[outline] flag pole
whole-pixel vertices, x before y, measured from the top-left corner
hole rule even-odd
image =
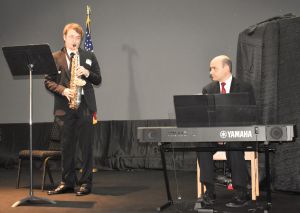
[[[91,13],[91,8],[88,4],[86,7],[86,31],[85,50],[89,51],[93,51],[93,47],[91,39],[91,27],[90,25],[91,21],[90,17]],[[94,126],[97,122],[96,111],[93,115],[93,124]],[[92,172],[94,173],[98,171],[98,169],[94,167],[93,166]],[[82,172],[82,169],[81,170]]]

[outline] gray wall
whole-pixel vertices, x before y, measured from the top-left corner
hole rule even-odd
[[[209,60],[217,54],[226,54],[232,57],[235,65],[236,49],[238,33],[251,25],[271,17],[291,12],[298,16],[300,12],[300,0],[275,1],[267,0],[263,1],[259,0],[248,1],[236,0],[219,1],[215,0],[105,0],[91,1],[69,0],[0,0],[0,22],[1,26],[0,41],[0,46],[21,45],[37,43],[49,43],[53,52],[63,47],[62,30],[65,24],[69,22],[77,22],[85,26],[86,11],[85,7],[88,3],[92,9],[92,37],[94,48],[102,69],[103,82],[101,86],[95,89],[100,120],[109,120],[161,119],[173,116],[172,95],[177,94],[192,94],[201,92],[201,88],[209,82]],[[0,94],[1,100],[0,123],[11,123],[28,122],[29,112],[29,81],[22,79],[14,79],[9,70],[2,52],[0,52]],[[33,122],[40,122],[52,121],[53,96],[45,90],[42,77],[33,80]]]

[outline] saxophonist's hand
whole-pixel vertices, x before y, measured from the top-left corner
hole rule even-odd
[[[62,94],[64,96],[68,99],[69,102],[70,100],[74,95],[72,90],[68,88],[65,88]]]
[[[76,70],[77,77],[84,75],[86,78],[88,77],[90,73],[89,72],[89,71],[82,66],[78,66],[77,71]]]

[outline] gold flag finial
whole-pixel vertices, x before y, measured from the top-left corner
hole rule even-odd
[[[89,29],[90,25],[90,20],[91,22],[90,18],[91,10],[90,6],[87,5],[87,15],[86,24]]]
[[[91,9],[87,4],[87,15],[90,15],[91,13]]]

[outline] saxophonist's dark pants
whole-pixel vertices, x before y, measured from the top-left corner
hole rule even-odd
[[[86,104],[84,98],[82,96],[80,105],[77,110],[71,110],[67,111],[65,115],[55,117],[60,121],[58,122],[62,130],[61,142],[62,154],[62,182],[70,187],[74,187],[76,178],[75,170],[75,166],[77,141],[79,141],[81,149],[82,157],[82,175],[79,180],[79,184],[87,184],[90,188],[92,185],[93,150],[92,152],[93,139],[94,133],[93,135],[94,128],[92,122],[93,116]]]

